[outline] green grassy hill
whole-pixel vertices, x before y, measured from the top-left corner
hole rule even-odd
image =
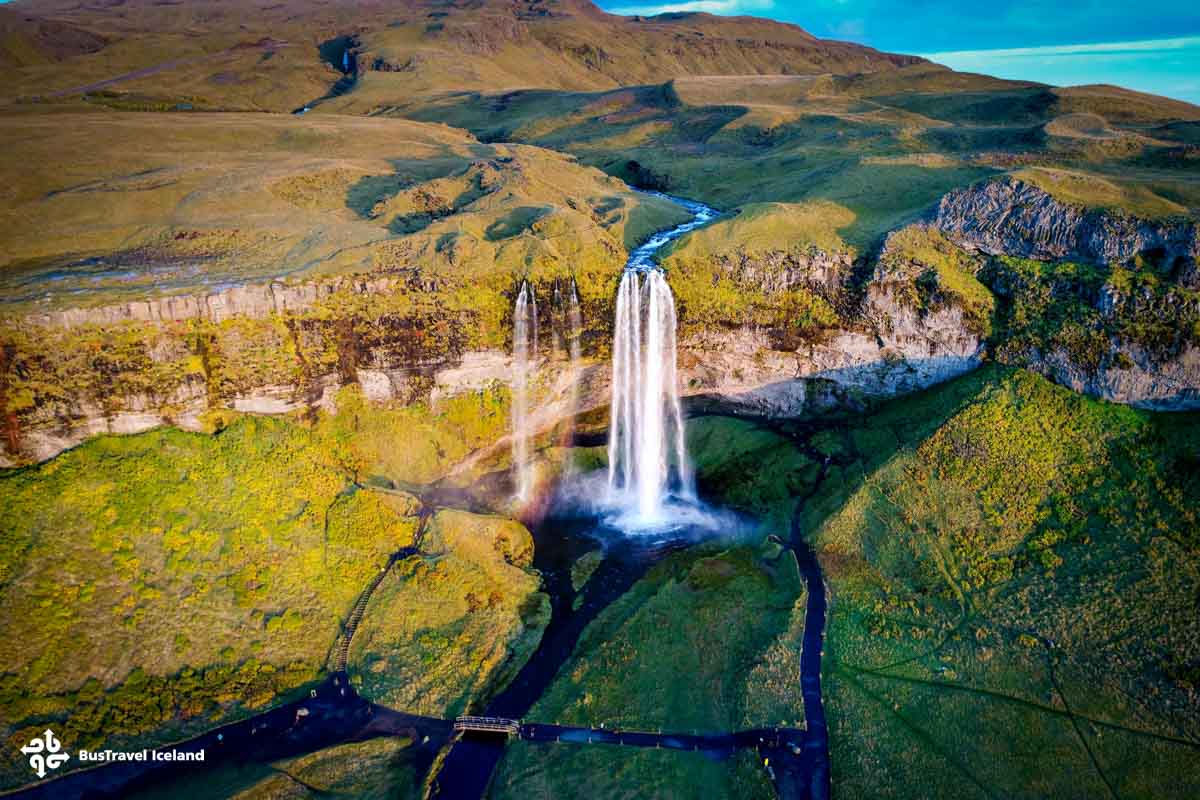
[[[1195,146],[1177,122],[1200,120],[1198,107],[1107,87],[1059,89],[957,73],[932,65],[917,65],[858,76],[724,76],[679,78],[669,83],[599,92],[551,92],[463,93],[380,105],[376,113],[439,121],[470,130],[485,140],[518,140],[567,151],[635,184],[692,196],[725,208],[753,202],[826,200],[848,207],[857,218],[844,235],[859,248],[870,249],[885,232],[914,219],[950,190],[1005,171],[1070,170],[1097,188],[1095,201],[1136,214],[1194,215],[1200,206],[1200,186],[1191,168]],[[1078,202],[1081,194],[1057,183],[1041,182],[1066,202]]]
[[[0,24],[7,33],[1,52],[13,68],[1,98],[63,103],[88,92],[115,91],[129,102],[187,104],[190,108],[289,111],[327,95],[349,65],[358,75],[358,106],[374,97],[429,95],[452,91],[520,88],[597,89],[650,82],[659,76],[756,73],[843,74],[895,68],[921,59],[884,53],[853,43],[817,39],[798,27],[761,19],[689,14],[636,18],[608,15],[586,0],[491,0],[463,5],[427,0],[400,4],[355,0],[329,4],[299,0],[286,3],[258,2],[252,14],[237,0],[202,0],[182,6],[135,0],[114,7],[17,0]]]
[[[1193,588],[1200,574],[1196,421],[1193,415],[1154,415],[1082,398],[1032,375],[991,368],[895,405],[863,424],[850,426],[824,489],[805,507],[805,524],[833,591],[825,685],[833,748],[833,774],[842,791],[892,797],[1058,796],[1189,797],[1198,789],[1186,764],[1195,758],[1200,722],[1188,698],[1196,691],[1200,644]]]
[[[337,116],[293,117],[239,114],[121,114],[0,114],[0,140],[7,153],[0,170],[8,190],[0,201],[0,233],[7,247],[0,259],[0,290],[7,314],[64,306],[89,306],[279,278],[306,280],[346,273],[424,267],[429,279],[506,290],[517,276],[551,268],[584,276],[619,266],[627,247],[683,215],[670,203],[637,195],[596,170],[580,166],[569,157],[530,147],[481,145],[468,134],[437,125]]]
[[[287,699],[333,670],[335,647],[359,595],[395,553],[411,548],[373,595],[351,649],[350,670],[365,696],[407,711],[444,716],[494,692],[537,643],[546,618],[539,577],[529,570],[532,543],[524,526],[511,520],[424,507],[417,496],[377,487],[412,476],[403,463],[375,464],[376,438],[422,440],[410,417],[393,427],[344,395],[342,414],[308,424],[280,419],[240,418],[213,436],[164,429],[137,436],[97,438],[40,466],[0,473],[0,658],[0,738],[16,748],[50,724],[71,748],[136,748],[187,737]],[[25,764],[9,760],[0,775],[0,786],[27,782]],[[424,676],[396,686],[395,675]],[[429,672],[429,659],[436,659],[441,672]]]

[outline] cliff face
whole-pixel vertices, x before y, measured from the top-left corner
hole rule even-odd
[[[166,296],[96,307],[57,310],[32,315],[26,318],[28,323],[59,328],[70,328],[91,325],[110,325],[129,322],[166,323],[193,320],[203,320],[218,323],[237,317],[262,318],[269,315],[300,311],[310,308],[321,299],[344,293],[363,295],[388,293],[409,282],[398,276],[369,277],[344,277],[318,282],[291,284],[281,282],[231,287],[211,294]]]
[[[1088,370],[1062,348],[1051,350],[1040,359],[1039,371],[1061,384],[1083,393],[1121,403],[1159,411],[1180,411],[1200,408],[1200,348],[1188,345],[1174,357],[1160,361],[1149,351],[1139,346],[1121,342],[1113,342],[1113,363],[1104,369]]]
[[[873,264],[844,248],[814,245],[808,215],[783,207],[731,223],[754,247],[711,228],[699,245],[679,250],[665,262],[680,305],[680,387],[692,408],[786,418],[838,409],[859,409],[882,399],[928,387],[978,367],[989,349],[998,361],[1029,367],[1079,391],[1137,406],[1164,410],[1200,408],[1200,297],[1194,289],[1197,239],[1194,223],[1150,221],[1076,208],[1018,180],[1004,179],[944,197],[930,223],[893,231]],[[198,296],[177,296],[35,315],[5,335],[0,383],[7,463],[38,462],[99,433],[132,433],[163,424],[209,430],[229,411],[274,414],[334,409],[338,388],[356,382],[372,402],[436,406],[446,399],[508,384],[512,366],[502,343],[507,321],[481,317],[475,305],[447,301],[418,269],[297,284],[248,285]],[[547,432],[565,417],[607,405],[607,323],[612,311],[602,286],[597,291],[585,305],[585,351],[578,393],[562,353],[544,347],[537,385],[537,426]],[[805,235],[778,248],[773,226],[785,213]],[[542,342],[561,341],[561,311],[547,308]],[[537,287],[540,298],[553,296],[549,284]]]
[[[983,334],[962,301],[949,293],[935,274],[929,277],[927,303],[914,292],[914,279],[928,270],[890,244],[866,285],[856,294],[852,286],[853,261],[845,254],[813,250],[801,257],[769,252],[756,258],[720,259],[717,264],[771,298],[799,289],[813,292],[840,310],[835,318],[824,322],[818,331],[806,330],[798,344],[788,341],[786,326],[795,320],[776,320],[766,326],[707,327],[685,338],[680,361],[687,393],[696,396],[692,403],[701,408],[784,418],[845,408],[856,409],[874,401],[925,388],[978,367],[984,352]]]
[[[1200,255],[1200,237],[1194,220],[1155,221],[1103,210],[1087,209],[1060,201],[1042,189],[1010,176],[948,193],[940,200],[934,213],[933,224],[962,247],[993,255],[1004,255],[1043,260],[1078,260],[1107,264],[1127,263],[1141,256],[1177,273],[1191,289],[1200,289],[1195,265]]]
[[[1033,369],[1075,390],[1117,402],[1159,410],[1200,409],[1200,277],[1200,235],[1195,221],[1183,218],[1158,220],[1071,205],[1027,182],[1007,177],[945,195],[933,213],[931,225],[964,250],[995,256],[982,271],[989,286],[1001,300],[1001,327],[993,341],[999,359]]]
[[[422,293],[413,276],[397,275],[348,277],[299,285],[277,283],[233,288],[201,296],[180,296],[42,314],[25,320],[24,336],[4,366],[2,392],[8,399],[7,462],[41,461],[92,436],[105,433],[136,433],[165,423],[193,430],[211,430],[227,411],[273,414],[334,410],[339,387],[357,382],[367,399],[377,403],[425,403],[434,409],[445,399],[508,384],[513,369],[506,351],[472,342],[470,310],[386,312],[405,292]],[[770,252],[750,258],[720,258],[717,268],[745,289],[752,289],[766,316],[741,323],[691,326],[680,342],[681,389],[697,407],[783,417],[850,407],[928,386],[979,365],[983,341],[951,298],[921,306],[907,290],[914,267],[901,260],[879,268],[857,300],[846,296],[854,265],[850,255],[813,250],[803,254]],[[581,412],[605,407],[609,390],[604,309],[590,309],[591,351],[585,355],[578,394],[560,348],[545,347],[538,379],[536,426],[547,431],[576,407]],[[790,335],[789,308],[824,309],[798,337]],[[543,316],[543,342],[549,344],[562,315],[548,308]],[[381,315],[364,318],[362,302],[378,302],[387,301]],[[788,306],[798,297],[817,305]],[[829,302],[844,307],[836,316]]]

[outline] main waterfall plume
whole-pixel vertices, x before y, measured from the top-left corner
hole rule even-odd
[[[513,317],[513,366],[514,372],[512,426],[512,466],[516,498],[522,502],[527,502],[532,496],[534,480],[530,446],[531,425],[529,405],[529,380],[532,363],[537,359],[538,343],[538,313],[536,299],[532,287],[523,280],[515,305]]]
[[[650,525],[662,520],[664,503],[671,495],[690,498],[695,495],[685,449],[683,417],[678,395],[676,367],[676,315],[673,295],[661,270],[625,270],[618,291],[614,328],[611,410],[608,449],[608,489],[611,498],[624,494],[635,504],[639,521]]]

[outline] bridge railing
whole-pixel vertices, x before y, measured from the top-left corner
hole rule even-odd
[[[521,725],[520,721],[506,718],[474,716],[461,716],[456,718],[453,724],[453,730],[457,732],[474,731],[503,733],[519,737]]]

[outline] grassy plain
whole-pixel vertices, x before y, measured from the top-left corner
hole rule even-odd
[[[850,210],[855,220],[841,231],[842,237],[863,252],[873,248],[885,232],[914,220],[948,190],[1006,171],[1016,171],[1066,201],[1154,216],[1194,213],[1200,205],[1200,186],[1190,168],[1188,125],[1200,119],[1198,107],[1109,87],[1056,88],[957,73],[927,63],[857,75],[739,75],[681,76],[670,82],[598,92],[538,91],[446,94],[384,106],[382,113],[439,121],[470,130],[484,139],[522,141],[567,151],[633,183],[695,197],[727,209],[758,202],[832,201]]]
[[[0,171],[7,188],[0,200],[0,235],[6,243],[0,278],[8,313],[49,307],[98,305],[159,294],[205,291],[243,282],[308,279],[348,272],[420,270],[423,283],[506,292],[513,281],[530,273],[576,274],[589,289],[597,269],[613,270],[622,262],[626,246],[681,218],[680,210],[658,199],[636,195],[598,171],[579,166],[569,157],[529,147],[481,145],[468,134],[441,126],[354,117],[230,114],[0,114],[0,137],[7,154]]]

